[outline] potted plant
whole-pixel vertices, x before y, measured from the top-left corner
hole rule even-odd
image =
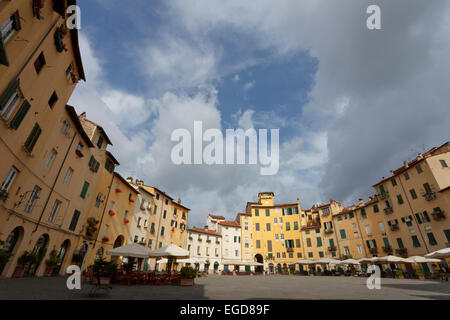
[[[342,267],[338,267],[337,274],[341,276],[345,276],[345,275],[344,271]]]
[[[35,256],[31,253],[27,251],[24,251],[22,255],[18,258],[17,265],[12,276],[14,278],[22,278],[26,267],[33,263],[34,260],[35,262]]]
[[[396,269],[395,271],[396,277],[400,279],[404,279],[404,277],[403,273],[401,269]]]
[[[425,276],[423,270],[419,269],[416,270],[416,274],[418,277],[418,279],[423,280],[425,279]]]
[[[125,219],[124,222],[126,224],[130,223],[130,220],[129,219]]]
[[[309,273],[310,276],[314,276],[315,274],[314,273],[314,269],[309,269],[308,273]]]
[[[97,280],[97,284],[102,285],[106,285],[110,284],[112,276],[117,269],[117,264],[111,261],[107,261],[103,258],[100,258],[96,260],[92,266],[93,275]]]
[[[55,267],[58,266],[59,263],[61,263],[61,259],[57,257],[57,252],[58,251],[54,250],[50,253],[50,257],[45,261],[46,267],[45,271],[44,276],[50,276],[52,273]]]
[[[119,188],[117,188],[114,190],[118,193],[121,193],[123,191]]]
[[[194,280],[197,274],[197,270],[192,267],[188,266],[184,266],[186,267],[181,268],[180,273],[180,285],[183,286],[192,286],[196,283],[195,282]]]
[[[13,254],[3,249],[0,249],[0,273],[1,273],[4,267],[7,263],[12,255]],[[0,241],[0,245],[2,245],[5,243],[2,241]]]
[[[86,234],[86,235],[89,239],[93,239],[95,237],[95,233],[97,230],[97,225],[99,222],[99,221],[92,217],[91,217],[87,219]]]
[[[111,211],[110,209],[109,214],[111,217],[115,216],[116,213],[112,210]]]

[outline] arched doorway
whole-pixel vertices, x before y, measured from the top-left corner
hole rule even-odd
[[[264,263],[264,259],[262,255],[260,254],[256,254],[255,257],[256,262],[264,264],[262,263]],[[255,272],[260,273],[264,272],[264,270],[263,266],[258,266],[255,268]]]
[[[281,264],[277,264],[277,271],[278,273],[282,273],[282,268]]]
[[[274,273],[274,264],[273,263],[269,263],[269,273],[272,274]]]
[[[40,265],[46,254],[48,245],[49,243],[49,238],[48,234],[43,234],[37,241],[32,251],[33,255],[35,255],[35,263],[30,264],[29,268],[25,272],[24,276],[34,276],[36,273]]]
[[[121,235],[115,239],[113,246],[113,248],[121,247],[123,245],[124,241],[124,237]],[[117,256],[113,256],[112,258],[111,256],[111,261],[112,261],[119,264],[119,257]]]
[[[70,247],[70,240],[66,239],[61,245],[59,250],[57,256],[60,260],[60,261],[56,267],[54,269],[52,273],[52,275],[56,275],[60,273],[61,268],[64,263],[65,258],[68,251]]]
[[[17,250],[20,246],[20,243],[23,238],[24,232],[24,231],[23,227],[16,227],[8,236],[6,240],[3,245],[3,249],[2,250],[8,254],[16,254]],[[0,262],[0,276],[8,263],[8,261],[3,261],[5,262]]]
[[[214,264],[214,273],[217,273],[218,271],[219,266],[219,262],[215,261]]]

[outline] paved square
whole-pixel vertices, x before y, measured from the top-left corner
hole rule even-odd
[[[209,299],[302,299],[429,299],[450,300],[450,283],[426,280],[392,279],[381,278],[381,290],[369,290],[366,286],[367,278],[339,277],[281,276],[213,276],[196,279],[196,286],[192,287],[164,286],[126,286],[114,285],[110,293],[101,295],[95,299],[122,299],[149,300],[166,299],[170,300],[187,299],[200,300]],[[83,285],[81,290],[69,291],[66,287],[66,279],[61,277],[55,278],[40,278],[0,279],[0,299],[94,299],[88,297],[90,285]]]

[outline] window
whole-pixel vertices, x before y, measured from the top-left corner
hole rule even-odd
[[[27,139],[24,146],[27,151],[31,153],[42,131],[39,125],[36,123],[34,126]]]
[[[105,167],[109,173],[110,172],[112,174],[115,168],[115,166],[113,162],[114,161],[112,161],[108,158],[107,158],[105,163]]]
[[[286,222],[285,226],[286,224],[286,231],[290,231],[290,222]]]
[[[365,208],[361,209],[361,215],[363,219],[366,219],[367,217],[365,209],[363,209]]]
[[[157,212],[157,205],[154,206],[153,214],[156,214]],[[166,218],[166,210],[164,210],[164,218]]]
[[[416,167],[415,167],[419,175],[420,174],[424,171],[423,170],[420,165],[419,163]]]
[[[48,171],[50,170],[57,153],[54,149],[52,149],[47,159],[45,166],[45,170]]]
[[[18,12],[16,12],[0,26],[1,37],[0,41],[1,40],[5,45],[8,41],[16,31],[20,30],[20,22]]]
[[[301,246],[300,239],[295,239],[296,243],[296,248],[300,248]]]
[[[270,223],[267,223],[266,226],[266,231],[271,231],[271,227]]]
[[[346,234],[345,229],[342,229],[341,228],[340,233],[342,239],[346,239]]]
[[[424,183],[426,184],[423,184],[426,194],[430,194],[433,193],[433,192],[429,184],[428,183]]]
[[[100,135],[98,139],[97,146],[98,148],[102,148],[104,140],[103,136]]]
[[[163,213],[163,218],[166,219],[167,215],[167,210],[164,210]],[[156,213],[156,208],[154,213],[155,215]],[[155,207],[157,207],[156,204]]]
[[[81,198],[85,199],[89,186],[89,183],[85,181],[80,195]]]
[[[259,249],[261,248],[260,240],[256,240],[256,248]]]
[[[15,167],[11,167],[4,181],[3,182],[1,187],[1,191],[8,192],[12,184],[16,177],[19,172],[18,171]]]
[[[96,200],[95,207],[98,208],[99,208],[103,198],[103,194],[102,193],[98,193]]]
[[[276,226],[277,222],[277,218],[274,218],[274,223]]]
[[[298,230],[299,228],[298,221],[294,221],[294,230]]]
[[[362,254],[362,246],[361,245],[357,245],[357,250],[359,254]]]
[[[443,168],[447,168],[448,166],[445,160],[439,160],[441,165]]]
[[[306,239],[307,245],[307,247],[312,247],[312,243],[310,238],[308,238]]]
[[[417,199],[417,195],[414,189],[410,189],[410,193],[412,197],[412,199]]]
[[[397,238],[397,240],[396,238],[398,246],[401,250],[402,248],[403,250],[404,246],[403,242],[401,238]]]
[[[255,209],[255,216],[259,216],[259,209]]]
[[[397,184],[396,179],[394,178],[392,178],[391,183],[392,181],[392,186],[396,186]]]
[[[373,207],[374,213],[375,213],[379,212],[379,208],[377,204],[376,203]]]
[[[248,230],[248,222],[245,222],[244,227],[245,230]],[[183,212],[183,214],[184,214],[184,213]]]
[[[61,128],[61,132],[65,135],[67,135],[69,129],[69,125],[68,121],[64,120],[63,123],[62,127]]]
[[[80,214],[80,212],[81,211],[75,210],[70,224],[69,226],[69,230],[74,231],[75,231],[76,225],[77,225]]]
[[[272,241],[271,240],[267,240],[267,248],[269,249],[267,249],[270,253],[272,250]]]
[[[8,120],[18,105],[20,100],[22,99],[22,96],[20,92],[18,87],[20,82],[16,80],[11,83],[1,97],[0,104],[1,116],[6,120]]]
[[[418,237],[414,235],[414,236],[411,237],[413,242],[413,246],[417,248],[417,247],[421,247]]]
[[[92,155],[89,161],[88,165],[91,171],[96,172],[98,172],[99,167],[100,163],[97,161],[96,160]]]
[[[165,235],[164,234],[164,231],[165,229],[163,225],[161,228],[161,236]]]
[[[30,213],[32,210],[34,206],[37,199],[39,199],[39,195],[41,191],[41,189],[39,186],[35,186],[32,192],[29,200],[24,210],[25,212]]]
[[[37,74],[39,74],[42,69],[45,65],[46,63],[45,58],[43,52],[41,52],[36,60],[35,59],[34,66]]]
[[[354,238],[359,238],[359,233],[358,232],[354,232]]]
[[[58,100],[58,95],[57,97],[56,91],[54,91],[49,100],[48,103],[51,109],[53,109],[53,107]]]
[[[63,185],[67,186],[69,183],[71,179],[73,172],[74,172],[72,168],[68,168],[67,170],[63,181]]]
[[[371,234],[370,226],[366,225],[368,226],[365,226],[366,234],[369,235]]]
[[[318,237],[316,238],[317,242],[317,247],[321,247],[322,245],[322,241],[321,237]]]
[[[266,216],[270,216],[270,211],[271,210],[267,209],[265,211]]]
[[[403,204],[404,202],[401,195],[397,195],[397,198],[398,204]]]
[[[160,195],[158,192],[156,195],[156,200],[159,200],[160,199]]]
[[[73,70],[73,66],[71,63],[66,70],[66,78],[68,79],[70,78],[73,71],[75,70]]]
[[[256,223],[255,225],[255,229],[256,231],[260,231],[260,227],[259,223]]]
[[[405,180],[409,180],[409,178],[410,178],[408,173],[404,173],[404,176]]]
[[[427,234],[429,241],[430,245],[437,245],[437,242],[435,238],[433,233],[429,232],[431,233],[427,233]]]
[[[385,230],[384,226],[382,222],[378,222],[378,225],[381,232],[385,232]]]
[[[141,222],[142,218],[140,217],[138,218],[137,227],[141,227]]]
[[[59,211],[61,205],[61,201],[57,200],[56,200],[53,207],[50,215],[48,221],[52,223],[54,223],[57,215]]]

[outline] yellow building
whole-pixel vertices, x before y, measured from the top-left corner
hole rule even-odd
[[[46,271],[45,261],[53,251],[63,260],[52,272],[63,273],[81,231],[79,222],[87,211],[89,199],[80,196],[84,181],[94,182],[95,177],[86,164],[86,158],[79,157],[77,150],[81,144],[85,154],[89,157],[93,146],[83,130],[73,108],[66,105],[79,79],[85,78],[79,50],[77,30],[62,30],[66,20],[65,7],[58,8],[59,14],[47,3],[38,13],[46,19],[40,19],[28,0],[0,1],[0,23],[2,30],[0,37],[0,115],[3,121],[0,127],[0,151],[2,158],[0,165],[0,240],[6,242],[2,249],[13,254],[6,265],[0,267],[2,276],[19,276],[24,272],[31,275],[43,275]],[[33,252],[38,259],[23,270],[16,262],[26,251]],[[66,51],[55,45],[55,34],[62,37]],[[74,174],[80,179],[73,179]]]
[[[251,218],[253,233],[252,237],[254,250],[254,258],[257,262],[264,263],[265,268],[270,272],[281,272],[289,268],[289,264],[303,257],[303,248],[300,230],[300,216],[302,212],[299,202],[290,204],[274,204],[274,194],[271,192],[261,192],[257,203],[251,202],[247,203],[246,213],[251,213]]]

